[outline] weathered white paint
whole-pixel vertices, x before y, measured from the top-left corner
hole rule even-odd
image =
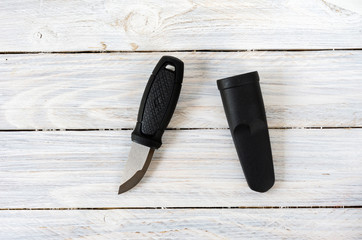
[[[190,209],[170,210],[150,209],[65,211],[61,210],[21,211],[3,210],[7,208],[167,207],[292,206],[361,206],[362,190],[362,133],[362,129],[305,130],[270,130],[277,181],[273,189],[264,194],[255,193],[247,188],[228,130],[210,130],[227,127],[215,79],[255,70],[259,72],[270,127],[362,127],[362,55],[361,51],[280,52],[251,52],[163,53],[180,57],[186,64],[184,84],[180,100],[170,128],[212,128],[208,130],[166,131],[164,139],[164,146],[157,152],[149,170],[140,185],[119,197],[116,193],[130,145],[130,131],[38,132],[0,132],[0,239],[137,239],[141,238],[200,239],[262,239],[362,239],[361,209]],[[358,6],[342,2],[350,11],[338,7],[340,0],[240,1],[171,0],[166,2],[153,0],[125,1],[105,0],[64,1],[6,0],[0,4],[0,53],[50,51],[112,51],[302,49],[354,49],[362,47],[362,16],[358,14]],[[133,128],[144,85],[152,69],[162,53],[151,53],[11,55],[0,54],[0,129],[44,129]]]
[[[75,240],[86,239],[209,239],[222,239],[321,239],[361,239],[361,233],[362,209],[143,209],[139,210],[100,210],[30,211],[0,211],[0,238],[8,240],[29,239],[45,239],[49,240],[60,239],[71,239]]]
[[[362,205],[362,129],[308,129],[274,130],[270,131],[275,166],[276,182],[272,190],[262,194],[251,191],[247,186],[228,130],[203,130],[170,130],[165,133],[163,146],[157,151],[145,176],[135,188],[121,195],[117,195],[122,173],[131,143],[130,137],[131,131],[89,131],[43,132],[0,132],[0,208],[39,208],[116,207],[198,207],[263,206],[353,206]]]
[[[116,50],[175,50],[226,49],[230,50],[251,49],[285,49],[362,48],[362,16],[334,5],[322,0],[295,0],[285,1],[251,0],[245,1],[233,0],[229,1],[183,0],[168,0],[167,2],[155,0],[125,0],[121,1],[111,0],[78,0],[66,1],[6,0],[0,4],[0,51],[4,52],[15,51],[93,51]]]
[[[177,56],[185,62],[185,76],[179,102],[169,127],[174,128],[227,128],[227,124],[220,97],[216,84],[217,79],[248,72],[258,70],[261,78],[261,85],[266,108],[269,127],[362,127],[362,51],[322,51],[318,52],[256,52],[160,53],[84,54],[42,54],[0,55],[0,129],[43,129],[56,128],[65,129],[114,128],[134,128],[140,100],[148,78],[159,58],[164,54]]]

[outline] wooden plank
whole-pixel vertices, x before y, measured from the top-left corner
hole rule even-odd
[[[216,86],[216,79],[256,70],[260,73],[262,88],[269,126],[274,128],[287,127],[362,127],[362,77],[362,51],[321,51],[317,52],[246,52],[166,53],[181,58],[185,63],[185,77],[180,99],[169,128],[228,128],[223,110],[220,96]],[[2,55],[0,63],[0,129],[47,129],[134,128],[139,104],[145,85],[154,66],[163,53],[122,53],[120,54],[40,54]]]
[[[228,130],[200,130],[166,131],[163,146],[155,154],[148,171],[139,185],[125,194],[117,195],[122,170],[128,155],[131,131],[90,131],[44,132],[0,132],[0,208],[70,208],[83,207],[87,208],[102,207],[215,207],[246,206],[353,206],[362,205],[362,148],[362,129],[290,129],[290,130],[270,130],[274,160],[276,179],[275,185],[269,192],[262,194],[251,191],[247,186]]]
[[[136,210],[105,210],[37,211],[0,211],[0,238],[9,240],[22,239],[123,239],[208,239],[333,239],[361,239],[362,235],[361,221],[362,217],[362,209],[144,209]]]
[[[131,0],[118,1],[110,0],[105,1],[97,0],[75,0],[65,3],[63,1],[7,0],[0,5],[0,25],[3,29],[0,33],[0,52],[17,51],[90,51],[119,50],[133,51],[146,50],[191,50],[210,49],[217,50],[221,49],[230,50],[253,49],[322,49],[345,48],[362,48],[362,16],[324,1],[306,0],[301,3],[297,0],[289,1],[273,1],[259,0],[216,2],[201,0],[192,1],[184,0],[169,0],[166,5],[162,1],[148,0],[141,0],[136,2]]]

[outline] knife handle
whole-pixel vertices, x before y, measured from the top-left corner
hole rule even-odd
[[[175,57],[167,56],[163,56],[154,69],[149,79],[143,94],[138,114],[137,122],[134,130],[132,133],[132,141],[137,143],[157,150],[162,144],[162,136],[166,128],[170,121],[175,109],[180,93],[183,78],[184,66],[183,62]]]

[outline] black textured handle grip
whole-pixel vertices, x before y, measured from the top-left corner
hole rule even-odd
[[[152,73],[146,86],[141,102],[135,129],[132,133],[132,141],[133,141],[146,146],[157,149],[162,145],[162,137],[163,133],[171,119],[177,103],[182,85],[184,65],[182,61],[174,57],[168,56],[163,56],[158,63]]]

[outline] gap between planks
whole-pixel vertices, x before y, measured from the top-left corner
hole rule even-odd
[[[23,132],[42,131],[126,131],[133,130],[133,128],[89,128],[85,129],[0,129],[0,132]],[[278,129],[282,130],[299,129],[322,129],[320,130],[327,129],[358,129],[362,128],[362,126],[349,126],[339,127],[326,126],[322,127],[269,127],[268,129]],[[181,131],[188,130],[226,130],[230,128],[167,128],[166,130],[174,131],[175,130],[183,130]]]
[[[234,50],[221,49],[211,50],[213,49],[195,50],[143,50],[137,51],[107,50],[85,51],[6,51],[0,52],[0,55],[13,54],[93,54],[97,53],[101,54],[114,53],[163,53],[176,52],[181,53],[196,52],[194,53],[201,52],[231,52],[308,52],[331,51],[361,51],[362,48],[324,48],[326,49],[320,48],[322,49],[232,49]]]
[[[113,207],[91,208],[0,208],[0,211],[22,211],[22,210],[26,211],[30,210],[39,211],[57,210],[61,211],[68,210],[134,210],[145,209],[149,210],[156,209],[154,210],[161,209],[322,209],[320,208],[327,209],[357,209],[362,208],[362,206],[358,205],[356,206],[242,206],[220,207]]]

